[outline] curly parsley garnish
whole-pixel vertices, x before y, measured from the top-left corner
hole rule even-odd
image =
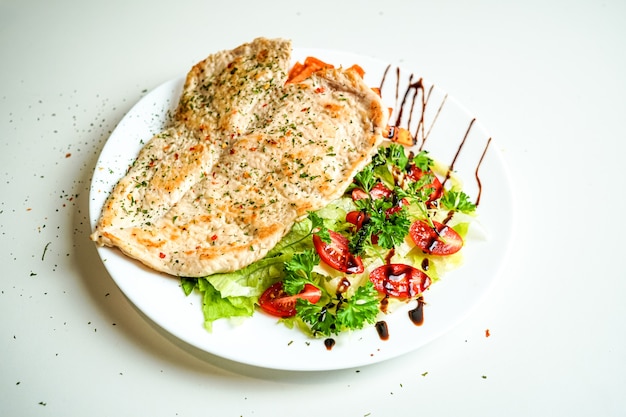
[[[313,269],[320,261],[319,256],[315,250],[307,250],[303,252],[294,254],[293,256],[285,265],[286,276],[283,280],[283,288],[288,294],[293,295],[302,291],[306,283],[315,283],[312,274]]]
[[[358,287],[350,298],[346,298],[342,293],[338,293],[325,304],[321,303],[314,304],[305,299],[299,299],[296,305],[297,315],[310,326],[311,330],[315,336],[331,336],[346,330],[356,330],[361,329],[367,324],[373,324],[379,312],[379,296],[372,283],[368,281],[365,285]]]
[[[447,190],[443,195],[440,201],[441,206],[446,209],[451,210],[459,211],[467,214],[475,212],[477,206],[469,200],[469,196],[462,191]]]

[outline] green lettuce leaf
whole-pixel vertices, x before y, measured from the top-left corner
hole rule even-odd
[[[290,259],[290,255],[283,254],[283,255],[267,258],[267,257],[253,263],[243,269],[231,272],[214,274],[203,278],[208,282],[220,293],[222,297],[257,297],[269,286],[284,276],[284,262]]]
[[[353,201],[350,197],[343,197],[330,203],[323,208],[315,212],[318,216],[322,218],[326,228],[333,230],[337,232],[341,232],[354,226],[346,221],[346,214],[351,211],[357,210],[357,208]]]
[[[284,255],[291,255],[297,252],[301,252],[312,247],[311,241],[306,239],[312,233],[312,223],[307,217],[305,219],[294,224],[291,229],[266,256],[266,258]]]
[[[207,280],[200,278],[197,282],[199,291],[203,294],[203,304],[202,308],[205,320],[204,325],[208,331],[212,331],[212,325],[214,321],[225,317],[249,317],[253,315],[254,311],[254,300],[249,297],[222,297],[219,291],[214,288]]]

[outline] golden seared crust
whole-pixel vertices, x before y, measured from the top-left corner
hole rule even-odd
[[[356,173],[365,166],[380,143],[387,120],[380,98],[352,70],[330,69],[316,73],[302,83],[285,84],[290,61],[291,46],[289,41],[261,38],[230,51],[220,52],[195,65],[188,74],[172,126],[150,139],[127,174],[115,187],[107,201],[92,237],[98,244],[119,247],[123,252],[156,270],[179,276],[204,276],[219,272],[237,270],[264,256],[307,211],[321,208],[341,195]]]

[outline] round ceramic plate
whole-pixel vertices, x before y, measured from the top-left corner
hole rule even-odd
[[[158,273],[125,256],[118,249],[98,248],[99,254],[112,278],[129,300],[154,323],[181,340],[211,354],[245,364],[283,370],[329,370],[361,366],[386,360],[417,349],[446,332],[461,321],[484,297],[498,276],[507,254],[513,226],[513,203],[508,174],[496,144],[480,123],[464,108],[443,91],[414,72],[367,57],[325,50],[295,49],[293,56],[294,62],[311,55],[338,66],[360,65],[365,71],[365,82],[373,87],[380,87],[385,104],[393,110],[390,122],[407,128],[419,139],[415,148],[428,150],[431,157],[452,166],[464,183],[464,190],[478,205],[478,221],[471,226],[464,250],[464,263],[457,269],[448,273],[425,293],[424,324],[417,326],[409,319],[408,311],[416,306],[412,302],[385,317],[390,338],[382,340],[373,326],[365,329],[334,337],[336,344],[328,351],[322,339],[313,339],[294,329],[288,329],[273,318],[261,313],[235,323],[224,320],[214,323],[212,333],[204,329],[200,295],[185,296],[177,278]],[[142,98],[121,121],[109,138],[96,165],[90,192],[90,219],[94,228],[106,198],[118,180],[123,176],[143,145],[164,126],[177,103],[184,81],[182,77],[163,84]]]

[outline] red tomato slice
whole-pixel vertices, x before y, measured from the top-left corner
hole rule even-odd
[[[317,235],[313,235],[313,240],[314,246],[322,261],[335,269],[348,274],[356,274],[364,272],[364,267],[361,258],[350,253],[349,248],[349,242],[347,238],[336,232],[329,230],[331,240],[330,244],[325,242]]]
[[[356,226],[357,230],[361,228],[368,217],[365,212],[361,211],[351,211],[346,214],[346,221]]]
[[[409,265],[403,264],[387,264],[374,269],[370,274],[370,280],[378,292],[392,296],[402,298],[411,298],[419,295],[430,285],[431,281],[429,277],[423,272]]]
[[[421,170],[413,164],[408,167],[407,175],[411,180],[416,181],[420,179],[426,174],[430,174],[434,177],[431,183],[424,186],[423,188],[431,188],[432,190],[429,196],[428,202],[431,202],[441,197],[443,193],[443,187],[439,179],[435,176],[433,172],[431,171],[426,172]]]
[[[368,193],[364,190],[360,188],[356,188],[352,190],[351,197],[353,201],[355,201],[365,199],[369,197]]]
[[[289,295],[284,291],[282,282],[279,281],[268,288],[259,298],[259,307],[270,315],[283,318],[296,316],[296,303],[298,299],[304,299],[314,303],[318,302],[322,294],[320,289],[311,284],[305,284],[304,288],[300,293],[293,295]]]
[[[372,187],[369,194],[364,190],[360,188],[356,188],[352,190],[351,195],[353,201],[360,200],[367,198],[377,199],[384,198],[393,198],[393,191],[385,186],[385,185],[379,182]]]
[[[385,198],[392,198],[393,196],[393,191],[385,186],[385,185],[379,182],[378,181],[372,188],[370,192],[370,196],[374,199]]]
[[[386,210],[385,213],[388,219],[392,214],[399,212],[403,208],[401,207],[410,205],[409,201],[406,198],[402,198],[396,205]]]
[[[417,220],[413,223],[409,230],[409,234],[414,243],[425,253],[435,255],[448,255],[453,254],[459,251],[463,245],[463,241],[460,235],[449,226],[433,221],[435,228],[430,227],[426,222]]]

